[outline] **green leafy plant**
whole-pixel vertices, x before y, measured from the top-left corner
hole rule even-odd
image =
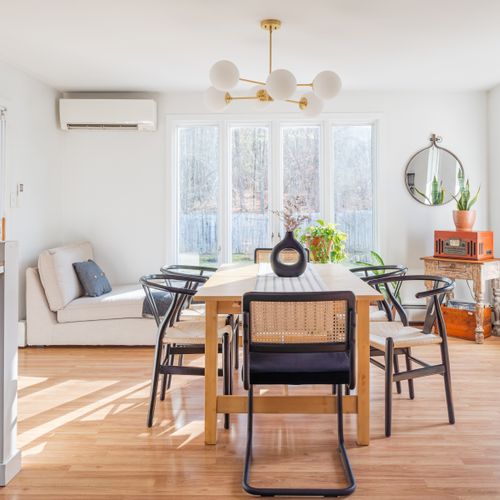
[[[296,232],[296,235],[301,242],[306,245],[310,252],[311,258],[314,262],[324,263],[333,262],[342,262],[347,256],[345,244],[347,238],[347,234],[337,229],[337,225],[332,223],[326,223],[323,219],[318,219],[315,223],[301,230],[299,228]]]
[[[416,188],[414,188],[417,193],[421,196],[431,205],[442,205],[444,201],[445,194],[445,190],[443,187],[443,181],[438,181],[437,176],[434,176],[433,180],[431,184],[431,199],[427,195]]]
[[[376,252],[372,250],[370,253],[371,257],[371,261],[356,261],[354,264],[368,267],[375,266],[384,266],[386,265],[381,255]],[[394,295],[400,304],[401,303],[400,288],[400,283],[396,282],[391,282],[390,284],[393,290]],[[370,272],[372,272],[374,276],[382,275],[386,272],[382,270],[374,270]],[[387,299],[385,288],[382,288],[382,292]]]
[[[471,210],[472,206],[476,203],[480,192],[480,186],[475,195],[471,198],[471,193],[469,180],[465,181],[463,174],[461,170],[458,176],[459,186],[459,196],[452,195],[456,202],[457,206],[457,210],[462,211],[467,211]]]

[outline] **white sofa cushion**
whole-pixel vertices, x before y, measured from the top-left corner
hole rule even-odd
[[[97,297],[81,297],[72,301],[63,308],[57,311],[57,322],[62,323],[111,319],[136,318],[142,318],[142,311],[145,294],[140,284],[128,285],[115,286],[111,292]]]
[[[83,295],[83,290],[77,276],[72,264],[78,262],[93,259],[92,245],[88,242],[82,242],[61,247],[53,248],[45,251],[40,254],[38,261],[38,267],[41,281],[51,310],[55,312],[63,308],[73,300]]]

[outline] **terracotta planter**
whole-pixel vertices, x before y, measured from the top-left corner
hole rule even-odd
[[[472,231],[474,224],[476,220],[476,210],[470,210],[468,211],[464,210],[453,210],[453,218],[457,231]]]
[[[327,263],[328,262],[333,244],[333,240],[320,237],[314,237],[316,238],[311,238],[306,242],[307,246],[310,251],[310,257],[313,262],[326,262],[325,259],[321,257],[328,257]]]

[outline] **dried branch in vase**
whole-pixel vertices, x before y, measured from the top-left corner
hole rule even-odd
[[[304,198],[300,196],[294,197],[285,201],[283,210],[277,210],[273,211],[283,222],[286,232],[293,231],[299,227],[305,222],[311,219],[310,215],[307,215],[302,213],[305,206],[305,202]]]

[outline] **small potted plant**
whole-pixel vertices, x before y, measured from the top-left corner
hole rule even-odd
[[[299,236],[300,241],[306,245],[310,252],[311,260],[319,263],[340,262],[346,258],[347,254],[345,247],[345,242],[347,238],[347,234],[337,229],[336,224],[328,223],[319,218],[315,223],[305,228]]]
[[[480,189],[479,187],[475,195],[471,198],[471,193],[469,179],[464,184],[464,178],[459,175],[459,191],[458,196],[453,196],[457,205],[457,209],[453,211],[453,217],[457,232],[458,231],[471,231],[476,220],[476,211],[471,209],[478,199]]]

